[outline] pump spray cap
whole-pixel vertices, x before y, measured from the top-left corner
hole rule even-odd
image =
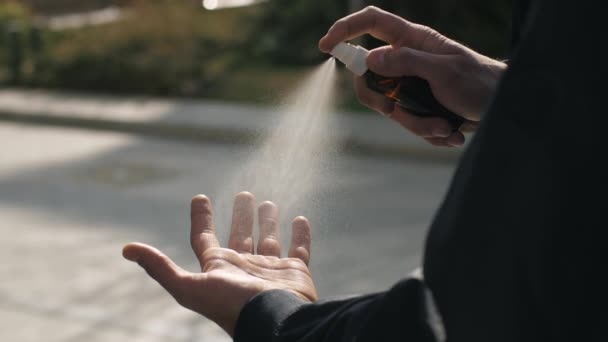
[[[345,42],[340,42],[330,53],[336,58],[346,65],[345,66],[355,74],[361,77],[368,69],[366,62],[366,59],[369,54],[369,51],[362,47],[357,45],[353,45]]]

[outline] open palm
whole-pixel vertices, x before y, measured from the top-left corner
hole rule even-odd
[[[254,222],[255,198],[251,193],[243,192],[236,195],[228,248],[221,248],[216,237],[212,221],[212,210],[211,203],[207,197],[200,195],[193,197],[191,205],[191,246],[201,265],[201,273],[192,273],[181,268],[161,252],[153,247],[138,243],[132,243],[125,246],[123,250],[124,257],[139,264],[153,278],[157,281],[183,306],[201,314],[214,321],[231,335],[240,311],[250,298],[263,291],[277,289],[290,291],[305,300],[312,301],[317,299],[316,291],[307,265],[310,257],[310,225],[304,217],[298,217],[293,220],[291,245],[288,254],[289,258],[281,258],[281,248],[279,240],[279,221],[278,208],[271,202],[263,202],[258,209],[259,227],[259,240],[257,246],[257,256],[254,252],[253,230]]]

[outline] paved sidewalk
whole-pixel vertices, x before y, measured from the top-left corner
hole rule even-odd
[[[272,120],[276,120],[276,108],[223,102],[182,99],[162,99],[134,96],[124,97],[41,90],[4,89],[0,91],[0,120],[30,123],[126,132],[197,141],[247,144],[252,142],[254,136],[266,133],[269,127],[273,127]],[[337,117],[339,130],[335,132],[339,137],[343,151],[375,157],[408,158],[436,161],[455,161],[459,156],[464,148],[437,148],[399,127],[391,121],[378,116],[355,113],[338,113]]]
[[[194,193],[205,193],[214,200],[217,234],[224,246],[229,232],[230,211],[232,174],[237,174],[254,149],[247,145],[199,144],[110,132],[17,124],[0,122],[0,261],[0,342],[227,342],[232,340],[213,323],[181,307],[140,268],[122,258],[121,247],[129,241],[141,241],[158,247],[187,270],[198,271],[198,264],[189,246],[189,200]],[[279,202],[283,216],[279,237],[285,247],[290,240],[290,219],[298,215],[308,216],[313,228],[311,270],[320,298],[386,290],[419,266],[427,228],[448,186],[455,164],[339,155],[316,177],[314,190],[288,207]],[[270,199],[257,193],[259,202]]]

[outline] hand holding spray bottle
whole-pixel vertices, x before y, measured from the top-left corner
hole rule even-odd
[[[368,69],[366,62],[369,51],[362,47],[343,42],[341,42],[329,53],[345,64],[346,67],[355,74],[364,77],[369,88],[380,93],[396,102],[396,104],[402,107],[414,115],[425,117],[440,117],[446,119],[451,125],[454,131],[458,130],[465,120],[464,118],[452,112],[439,103],[435,98],[427,81],[419,77],[414,76],[392,77],[386,77],[377,74]]]

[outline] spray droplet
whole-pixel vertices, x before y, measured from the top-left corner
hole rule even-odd
[[[290,95],[286,99],[275,115],[276,122],[249,161],[245,162],[233,179],[221,188],[221,192],[214,204],[219,232],[229,228],[234,194],[243,191],[250,191],[255,195],[258,204],[267,199],[277,204],[281,212],[282,229],[290,228],[291,219],[298,215],[310,215],[314,207],[314,191],[323,188],[323,177],[326,172],[336,150],[337,135],[332,124],[333,101],[335,96],[334,88],[336,81],[335,60],[331,58],[315,70],[307,80]],[[286,237],[291,234],[281,234]]]

